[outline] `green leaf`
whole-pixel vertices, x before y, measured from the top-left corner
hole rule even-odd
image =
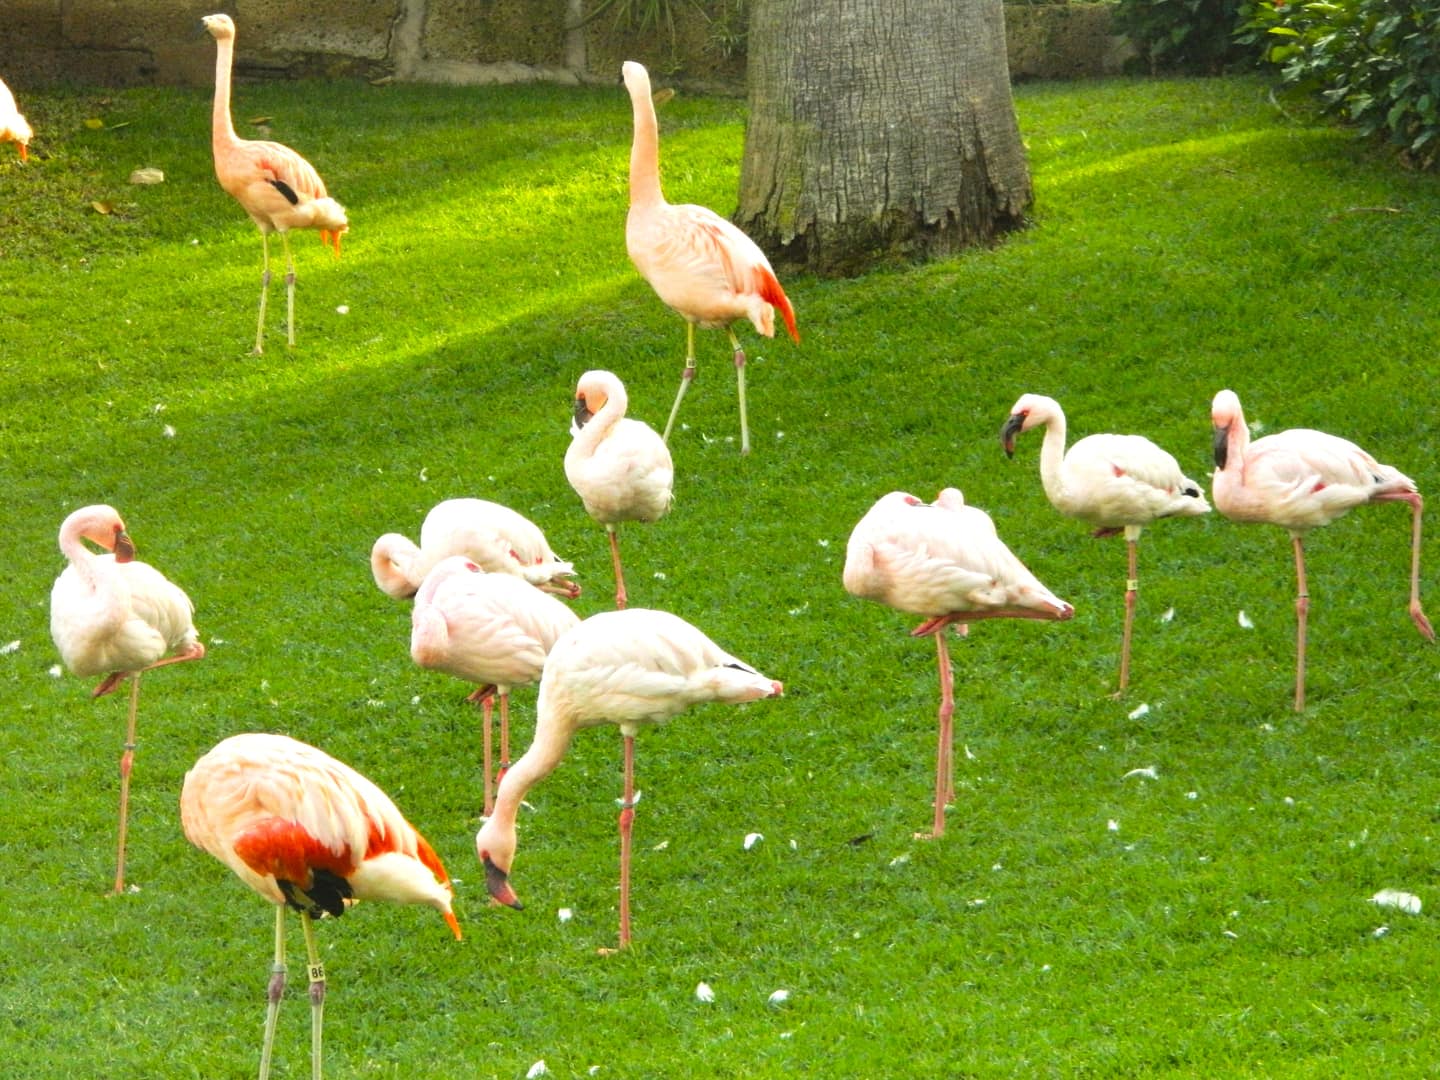
[[[1301,36],[1299,32],[1289,27],[1283,26],[1271,27],[1267,32],[1274,35],[1281,36],[1295,37],[1297,38]]]

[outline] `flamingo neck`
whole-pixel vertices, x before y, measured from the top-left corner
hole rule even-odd
[[[60,535],[59,546],[77,575],[87,588],[96,593],[108,593],[112,591],[113,581],[113,571],[108,571],[108,567],[113,567],[113,561],[102,562],[84,543],[79,528],[67,529]]]
[[[1054,413],[1047,418],[1040,456],[1040,466],[1042,485],[1050,501],[1054,503],[1064,496],[1064,486],[1062,468],[1066,448],[1067,426],[1063,413]]]
[[[1227,436],[1228,440],[1226,467],[1224,471],[1242,471],[1244,459],[1251,441],[1249,428],[1243,413],[1237,409],[1234,419],[1230,426]]]
[[[575,730],[575,723],[565,710],[553,708],[543,698],[537,705],[537,720],[534,738],[530,746],[506,772],[500,784],[490,821],[507,833],[513,834],[520,805],[528,791],[557,768],[569,746]]]
[[[634,130],[630,163],[629,181],[631,206],[653,206],[663,204],[658,161],[658,125],[648,80],[631,90]]]
[[[217,39],[215,90],[212,114],[212,148],[217,155],[225,148],[240,141],[233,126],[230,109],[231,87],[231,75],[234,47],[234,39]]]
[[[625,417],[628,407],[628,396],[622,385],[617,383],[607,387],[607,400],[598,412],[580,430],[576,438],[580,450],[587,458],[593,455],[601,444]]]

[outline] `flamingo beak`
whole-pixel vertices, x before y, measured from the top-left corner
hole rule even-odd
[[[442,913],[446,921],[453,933],[456,941],[463,940],[462,931],[454,914],[450,911],[446,911]]]
[[[542,591],[574,600],[581,595],[581,586],[576,582],[560,577],[555,577],[541,586]]]
[[[116,534],[113,551],[116,562],[125,563],[132,561],[135,556],[135,548],[133,542],[126,532],[122,531]]]
[[[586,400],[583,396],[578,396],[575,400],[573,412],[574,426],[577,431],[581,428],[592,418],[594,414],[588,407]]]
[[[1007,457],[1013,457],[1015,436],[1021,430],[1026,418],[1025,413],[1014,413],[1009,416],[1003,426],[1000,434],[1002,447]]]
[[[501,869],[495,864],[487,853],[482,858],[486,879],[487,890],[494,899],[517,910],[523,910],[523,906],[510,884],[507,872]]]
[[[1214,430],[1213,447],[1214,460],[1218,469],[1224,471],[1228,458],[1228,441],[1230,429],[1229,424],[1222,426],[1217,425]]]

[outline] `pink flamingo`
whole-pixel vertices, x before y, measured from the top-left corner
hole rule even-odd
[[[21,162],[28,161],[28,143],[33,137],[33,131],[26,119],[19,111],[13,94],[4,81],[0,79],[0,143],[11,142],[16,144]]]
[[[856,525],[849,539],[843,575],[844,588],[853,595],[927,617],[911,636],[935,635],[941,695],[933,827],[919,838],[938,838],[944,831],[944,808],[953,793],[953,680],[945,633],[946,625],[995,618],[1065,620],[1073,617],[1073,606],[1055,596],[1015,557],[998,537],[992,521],[983,511],[966,505],[958,489],[946,488],[932,505],[904,492],[893,492],[881,498]]]
[[[564,460],[565,475],[592,518],[605,526],[609,539],[616,585],[616,607],[623,610],[627,600],[616,525],[626,521],[654,522],[665,514],[673,501],[673,462],[665,442],[643,421],[627,418],[628,396],[620,379],[611,372],[592,370],[582,375],[576,387],[572,439]]]
[[[574,576],[573,564],[558,559],[540,528],[518,512],[500,504],[477,498],[459,498],[442,501],[431,509],[422,523],[419,547],[403,535],[388,532],[377,539],[371,551],[371,569],[377,585],[390,596],[400,599],[413,597],[430,570],[447,556],[465,555],[487,573],[515,575],[541,590],[576,599],[581,587],[570,579]]]
[[[231,72],[236,31],[233,19],[223,13],[203,17],[203,26],[218,42],[212,125],[212,145],[216,175],[222,188],[238,201],[259,228],[262,238],[263,268],[255,353],[262,353],[268,290],[271,278],[268,239],[271,232],[280,233],[286,262],[287,309],[287,345],[295,345],[294,320],[295,270],[287,233],[292,229],[316,229],[339,257],[341,235],[350,227],[343,207],[327,194],[326,186],[316,171],[299,153],[277,142],[242,140],[235,132],[230,113]]]
[[[59,533],[59,546],[69,562],[52,587],[50,620],[51,636],[68,670],[82,678],[108,673],[91,694],[97,698],[113,692],[127,676],[131,681],[126,736],[119,767],[121,777],[117,869],[113,892],[123,893],[128,819],[128,795],[136,741],[136,725],[141,673],[170,664],[203,658],[205,651],[192,620],[194,606],[185,592],[149,564],[134,560],[135,548],[116,509],[104,504],[84,507],[66,516]],[[111,554],[94,555],[83,541],[90,540]]]
[[[1294,710],[1303,710],[1305,697],[1306,636],[1309,601],[1302,539],[1310,529],[1328,524],[1352,508],[1368,502],[1403,501],[1412,506],[1412,551],[1409,614],[1422,635],[1433,642],[1435,634],[1420,605],[1419,579],[1423,500],[1414,481],[1389,465],[1385,465],[1348,440],[1311,429],[1290,429],[1252,441],[1237,394],[1225,388],[1213,398],[1214,454],[1213,495],[1216,508],[1231,521],[1270,523],[1285,528],[1291,536],[1297,576],[1297,660]]]
[[[620,816],[620,947],[628,946],[631,936],[629,897],[631,835],[635,800],[633,778],[634,738],[642,726],[664,722],[692,705],[704,702],[740,703],[783,694],[782,683],[768,678],[722,649],[698,629],[674,615],[657,610],[631,609],[593,615],[561,638],[551,650],[541,679],[534,742],[501,780],[494,811],[476,835],[476,845],[491,896],[510,907],[522,907],[508,879],[516,848],[516,815],[526,793],[558,766],[577,729],[608,723],[619,727],[624,743],[624,785]]]
[[[416,596],[412,616],[411,657],[422,668],[440,671],[480,685],[466,700],[483,705],[484,815],[489,815],[493,809],[491,735],[492,702],[498,694],[500,705],[500,779],[509,768],[508,710],[510,688],[538,683],[549,651],[559,637],[579,623],[580,619],[568,606],[513,576],[483,573],[478,565],[462,555],[442,559],[429,573]]]
[[[259,1078],[268,1078],[279,1006],[285,987],[285,908],[298,910],[308,951],[312,1016],[312,1075],[321,1077],[323,1007],[326,983],[311,920],[342,915],[353,901],[369,899],[430,906],[441,912],[457,941],[462,933],[452,910],[452,889],[440,858],[381,789],[350,767],[310,745],[282,735],[248,733],[227,738],[201,757],[185,775],[180,800],[182,826],[189,841],[227,865],[249,888],[276,906],[274,962],[270,982]]]
[[[1013,456],[1015,435],[1041,426],[1045,430],[1040,459],[1041,483],[1050,502],[1059,512],[1095,526],[1094,537],[1108,537],[1124,532],[1129,553],[1119,690],[1128,687],[1131,639],[1138,587],[1137,542],[1144,526],[1164,517],[1201,515],[1211,510],[1198,483],[1184,476],[1175,458],[1150,440],[1138,435],[1094,434],[1081,439],[1066,451],[1066,417],[1054,398],[1026,393],[1017,400],[1000,434],[1006,456]]]
[[[648,72],[641,64],[629,60],[622,65],[623,78],[632,102],[634,131],[630,165],[630,202],[626,228],[627,249],[632,262],[665,304],[687,320],[686,362],[678,391],[662,437],[667,443],[681,402],[695,374],[695,326],[728,331],[737,377],[742,453],[750,452],[745,391],[745,354],[731,324],[747,318],[760,335],[774,336],[774,311],[778,309],[793,340],[800,341],[793,310],[763,251],[737,227],[707,208],[691,204],[667,204],[661,190],[658,159],[658,128]]]

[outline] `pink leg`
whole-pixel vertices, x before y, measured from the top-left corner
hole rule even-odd
[[[125,743],[119,766],[121,780],[119,812],[117,871],[113,891],[116,895],[124,893],[124,879],[126,848],[128,828],[128,799],[136,736],[136,727],[140,681],[140,673],[136,672],[132,679]]]
[[[500,760],[495,779],[497,785],[501,782],[510,765],[508,730],[508,713],[509,693],[506,689],[500,696]]]
[[[1306,647],[1309,601],[1304,562],[1303,547],[1303,538],[1297,534],[1292,537],[1296,564],[1297,586],[1296,612],[1297,616],[1297,660],[1294,711],[1303,711],[1305,699]]]
[[[483,704],[482,733],[483,749],[483,815],[488,818],[493,811],[494,797],[492,781],[492,718],[493,696],[484,697]]]
[[[621,842],[620,879],[620,923],[619,946],[625,949],[631,942],[631,928],[629,898],[631,841],[634,813],[633,765],[634,751],[634,736],[626,734],[623,738],[624,746],[624,793],[618,822]]]
[[[1410,503],[1413,513],[1412,542],[1411,591],[1409,606],[1409,613],[1417,628],[1427,640],[1435,641],[1436,637],[1435,633],[1421,606],[1419,580],[1422,527],[1423,499],[1419,493],[1401,493],[1380,496],[1374,501],[1404,501]]]
[[[609,536],[613,567],[616,584],[616,596],[615,601],[617,610],[625,610],[627,597],[624,581],[618,542],[618,531],[614,525],[606,525]]]
[[[1131,642],[1138,587],[1137,572],[1137,545],[1134,539],[1127,541],[1128,551],[1128,574],[1125,598],[1125,613],[1122,644],[1122,653],[1119,680],[1119,689],[1123,691],[1128,687]]]
[[[205,654],[205,649],[202,643],[197,642],[181,653],[160,660],[139,671],[148,671],[175,663],[201,659]],[[116,689],[129,673],[124,671],[112,673],[92,691],[92,699],[104,696]]]
[[[687,321],[687,351],[686,362],[676,396],[662,436],[662,441],[667,444],[683,398],[691,383],[695,379],[696,373],[694,345],[694,324]]]
[[[943,631],[934,635],[937,645],[937,666],[939,674],[941,700],[938,712],[936,770],[936,784],[932,830],[928,833],[915,833],[917,839],[937,839],[943,835],[945,806],[953,797],[953,678],[946,637]]]
[[[733,351],[733,357],[737,378],[737,392],[741,430],[741,454],[748,454],[750,449],[747,415],[745,375],[746,356],[732,329],[729,334]]]
[[[973,611],[933,617],[925,621],[910,632],[913,637],[925,636],[936,633],[951,624],[966,624],[976,621],[998,618],[1017,618],[1050,621],[1064,621],[1073,617],[1073,609],[1067,605],[1063,611],[1051,612],[1020,608],[983,611]]]

